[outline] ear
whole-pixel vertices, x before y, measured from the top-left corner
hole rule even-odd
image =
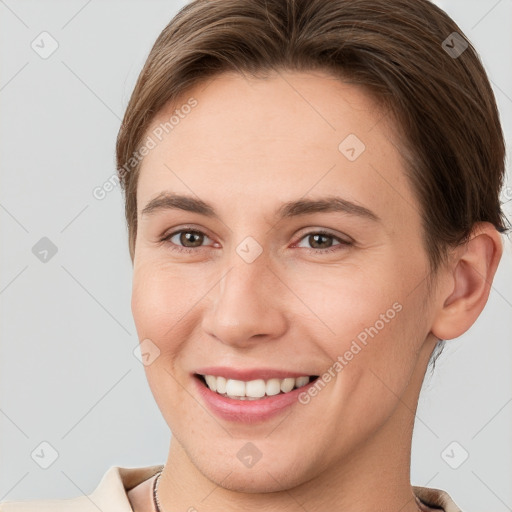
[[[438,294],[439,308],[430,331],[439,339],[452,339],[461,335],[471,327],[482,311],[488,299],[493,279],[503,252],[503,246],[500,234],[492,224],[487,222],[480,222],[475,225],[468,242],[456,248],[453,254],[454,258],[446,271],[439,277],[447,284],[438,288],[442,292]]]

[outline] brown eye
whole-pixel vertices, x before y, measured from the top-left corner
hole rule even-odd
[[[198,232],[190,231],[180,231],[179,234],[179,241],[183,246],[188,247],[196,247],[201,246],[204,239],[204,235]]]
[[[299,241],[306,240],[309,247],[302,247],[307,251],[312,252],[317,254],[328,253],[341,250],[354,244],[351,240],[345,240],[328,232],[320,231],[316,231],[305,234]],[[332,244],[334,239],[338,243]]]
[[[332,246],[332,241],[333,237],[328,235],[322,234],[309,234],[308,237],[308,241],[312,248],[323,249],[328,248]]]
[[[173,250],[180,252],[195,252],[194,249],[198,249],[202,247],[205,240],[210,238],[200,231],[189,229],[182,229],[182,230],[173,232],[163,238],[162,241],[167,243],[171,248]]]

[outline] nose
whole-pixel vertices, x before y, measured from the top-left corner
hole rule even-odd
[[[266,259],[262,255],[250,264],[235,256],[234,261],[227,271],[223,268],[223,275],[219,282],[209,294],[213,298],[203,317],[202,327],[207,334],[228,345],[235,346],[239,348],[248,347],[264,340],[269,340],[281,337],[287,328],[287,321],[285,309],[286,289],[269,265]]]

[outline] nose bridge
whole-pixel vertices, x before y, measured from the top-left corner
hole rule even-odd
[[[270,271],[268,267],[268,258],[262,254],[253,260],[247,260],[237,252],[245,249],[242,244],[237,248],[230,261],[230,270],[221,280],[219,284],[219,298],[224,300],[235,299],[243,306],[244,303],[251,303],[252,307],[257,307],[260,302],[265,300],[265,296],[262,284],[268,280],[267,275]],[[246,251],[249,255],[251,250]]]
[[[225,343],[242,345],[246,344],[256,335],[265,335],[275,337],[284,326],[284,317],[275,293],[271,293],[275,286],[270,282],[277,279],[269,267],[269,259],[262,249],[256,256],[257,247],[252,240],[245,240],[236,247],[228,261],[227,270],[225,266],[220,281],[212,292],[214,298],[204,319],[203,327],[207,332]]]

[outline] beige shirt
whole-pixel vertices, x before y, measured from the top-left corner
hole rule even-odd
[[[144,481],[150,478],[163,469],[163,465],[157,465],[135,468],[129,468],[114,466],[110,467],[104,475],[96,488],[91,494],[69,499],[51,499],[16,501],[5,501],[0,503],[0,512],[99,512],[133,512],[127,492]],[[413,486],[413,492],[426,505],[430,506],[434,511],[457,512],[462,512],[446,492],[442,490],[423,487]]]

